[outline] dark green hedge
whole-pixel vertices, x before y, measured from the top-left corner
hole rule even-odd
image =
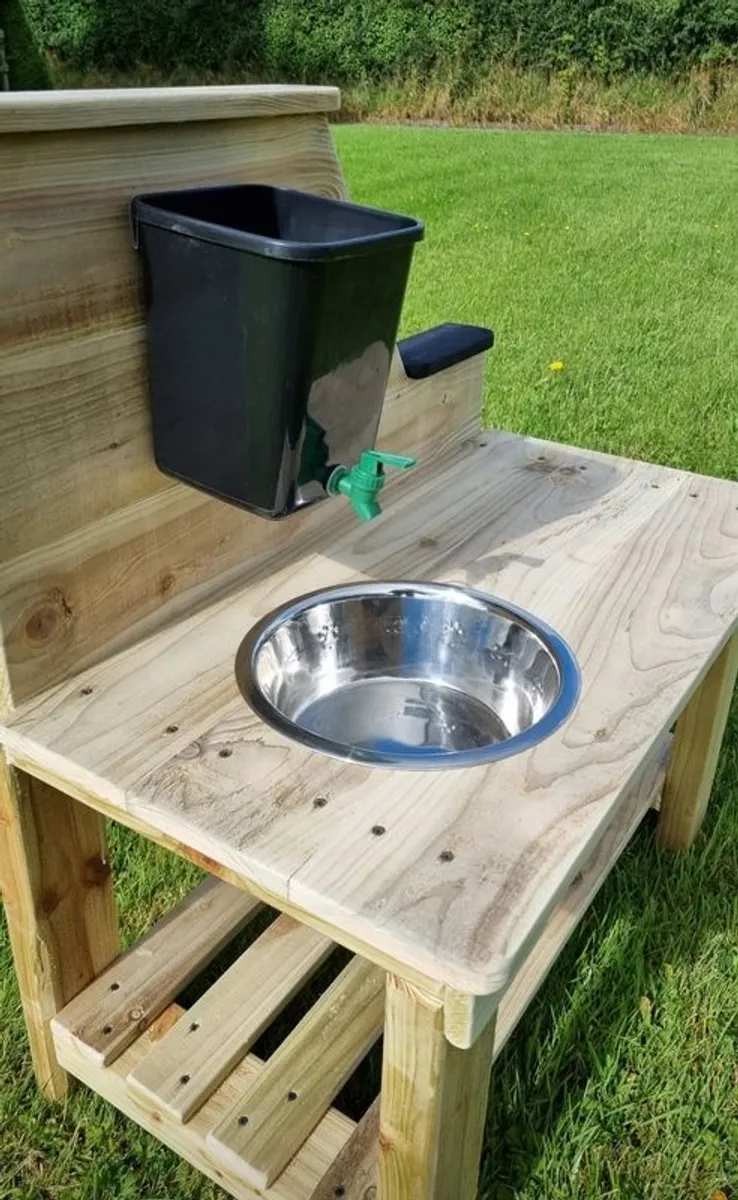
[[[5,46],[9,69],[10,86],[12,90],[44,89],[51,86],[50,72],[43,54],[37,46],[19,0],[0,0],[0,28],[5,32]]]
[[[74,66],[129,69],[145,62],[165,70],[187,66],[209,71],[241,69],[265,77],[342,83],[392,78],[411,70],[453,73],[454,79],[477,77],[491,60],[550,70],[575,65],[594,70],[680,71],[699,62],[738,59],[738,0],[24,0],[27,12],[44,45]]]

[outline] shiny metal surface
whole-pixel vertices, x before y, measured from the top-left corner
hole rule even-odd
[[[555,632],[527,613],[490,596],[459,585],[401,582],[348,585],[303,596],[264,618],[247,634],[236,656],[236,677],[243,695],[259,716],[279,731],[309,747],[337,757],[370,764],[417,769],[464,767],[490,762],[527,749],[552,733],[572,712],[579,694],[579,671],[571,650]]]

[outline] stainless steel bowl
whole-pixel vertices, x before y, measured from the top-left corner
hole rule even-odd
[[[455,584],[399,582],[348,585],[303,596],[267,616],[252,628],[239,648],[235,674],[244,697],[265,722],[306,746],[330,755],[367,764],[416,769],[467,767],[497,760],[527,749],[549,736],[572,712],[579,694],[579,671],[572,651],[552,629],[521,609],[483,593]]]

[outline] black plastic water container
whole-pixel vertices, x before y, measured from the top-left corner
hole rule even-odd
[[[411,218],[286,189],[257,184],[171,192],[137,197],[132,204],[134,243],[142,251],[147,312],[149,373],[155,459],[162,471],[266,517],[280,517],[324,496],[328,476],[337,464],[352,465],[375,440],[414,245],[423,235],[423,224]]]

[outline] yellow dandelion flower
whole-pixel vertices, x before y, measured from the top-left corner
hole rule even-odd
[[[549,363],[549,367],[552,372],[562,372],[565,368],[565,363],[560,360],[555,360]]]

